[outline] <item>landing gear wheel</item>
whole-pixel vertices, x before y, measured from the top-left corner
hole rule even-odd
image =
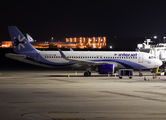
[[[142,77],[144,75],[141,73],[141,69],[139,69],[139,76]]]
[[[84,75],[84,76],[88,77],[86,76],[89,76],[89,72],[85,72]]]
[[[91,72],[89,71],[88,71],[84,73],[84,76],[88,77],[86,76],[91,76]]]
[[[141,73],[139,73],[139,76],[142,77],[144,75]]]
[[[88,70],[89,76],[91,76],[91,72],[89,71]]]

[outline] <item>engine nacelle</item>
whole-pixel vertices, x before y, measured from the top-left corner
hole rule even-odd
[[[112,74],[114,73],[114,64],[102,64],[104,65],[99,65],[98,68],[99,74],[109,74],[107,73]]]

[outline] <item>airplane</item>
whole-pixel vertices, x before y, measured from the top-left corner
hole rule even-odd
[[[26,35],[29,42],[34,42],[34,39],[27,33]]]
[[[58,49],[58,51],[41,51],[34,48],[16,26],[8,26],[9,32],[13,47],[14,53],[10,53],[6,54],[6,58],[7,57],[28,63],[42,66],[47,67],[59,67],[70,66],[75,68],[76,67],[81,67],[86,68],[86,73],[85,71],[84,76],[91,76],[91,71],[89,70],[94,69],[99,72],[99,74],[112,74],[117,71],[116,70],[125,68],[130,69],[140,69],[138,70],[145,69],[156,68],[162,65],[162,61],[158,59],[156,59],[153,55],[148,53],[140,52],[132,51],[134,52],[124,51],[71,51],[63,51],[62,53],[61,49]],[[140,71],[139,75],[142,76],[142,74]]]

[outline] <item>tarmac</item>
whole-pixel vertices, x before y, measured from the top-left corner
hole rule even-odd
[[[144,76],[140,77],[138,75],[138,71],[134,72],[134,76],[131,80],[127,77],[120,79],[116,76],[100,75],[92,70],[92,76],[88,77],[83,76],[84,71],[78,71],[46,70],[45,69],[37,70],[30,69],[26,70],[21,69],[13,70],[2,70],[1,68],[0,73],[1,73],[0,80],[0,120],[166,120],[166,76],[159,76],[155,79],[152,78],[152,74],[148,71],[143,71]]]

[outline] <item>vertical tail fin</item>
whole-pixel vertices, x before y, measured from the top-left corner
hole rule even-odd
[[[14,52],[17,53],[21,53],[32,52],[36,52],[36,50],[28,41],[25,37],[16,26],[8,26],[9,32],[13,47]]]
[[[26,35],[29,42],[34,42],[34,39],[27,33]]]

